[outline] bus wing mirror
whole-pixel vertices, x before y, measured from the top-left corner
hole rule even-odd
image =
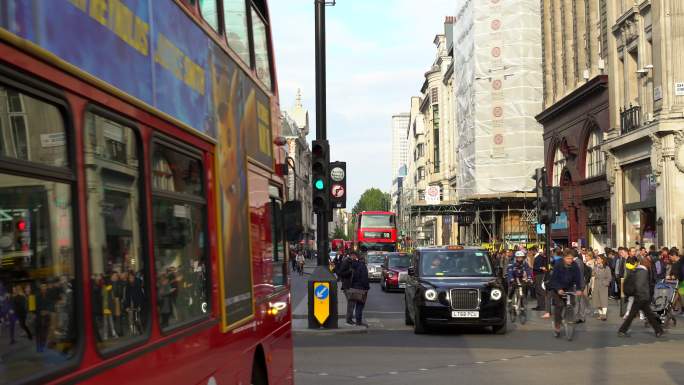
[[[302,205],[301,201],[289,201],[284,203],[282,210],[282,220],[283,218],[285,237],[288,242],[296,242],[300,240],[303,233],[303,226]]]

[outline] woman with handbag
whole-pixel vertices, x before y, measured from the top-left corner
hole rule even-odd
[[[363,310],[367,297],[367,293],[370,288],[368,277],[368,272],[365,260],[365,256],[361,255],[358,259],[353,260],[352,265],[352,276],[351,287],[349,291],[349,297],[348,299],[353,305],[356,326],[361,326],[368,327],[368,325],[363,322]]]

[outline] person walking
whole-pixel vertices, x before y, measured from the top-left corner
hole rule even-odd
[[[533,266],[534,280],[534,285],[536,296],[537,302],[537,306],[531,310],[542,311],[546,309],[546,294],[542,284],[544,282],[548,268],[549,263],[548,258],[545,253],[539,252],[534,260]]]
[[[607,316],[609,288],[612,278],[611,271],[607,264],[607,260],[605,256],[599,256],[595,261],[593,270],[592,271],[592,305],[599,311],[598,319],[602,321],[607,321]]]
[[[641,311],[655,331],[655,336],[660,338],[663,334],[663,329],[650,306],[649,272],[646,267],[640,264],[637,259],[635,269],[631,272],[625,280],[623,290],[626,295],[634,298],[632,305],[624,321],[617,332],[620,337],[630,337],[629,329],[633,320]]]
[[[352,283],[353,274],[352,265],[354,260],[359,258],[356,252],[351,252],[349,256],[345,256],[340,263],[340,265],[337,273],[338,277],[342,283],[341,288],[347,300],[346,319],[346,324],[350,326],[354,326],[353,316],[355,304],[350,299],[350,291]]]
[[[363,320],[363,311],[367,297],[367,293],[370,288],[368,276],[368,272],[364,256],[361,256],[352,262],[352,279],[350,292],[349,302],[353,303],[355,322],[356,326],[360,326],[369,327]]]

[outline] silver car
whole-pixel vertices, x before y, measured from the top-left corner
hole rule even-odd
[[[380,281],[382,276],[382,265],[384,261],[384,252],[369,252],[366,257],[369,281]]]

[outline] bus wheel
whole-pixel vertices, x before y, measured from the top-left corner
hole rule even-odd
[[[265,366],[262,358],[257,355],[254,360],[251,379],[251,385],[268,385],[268,378]]]

